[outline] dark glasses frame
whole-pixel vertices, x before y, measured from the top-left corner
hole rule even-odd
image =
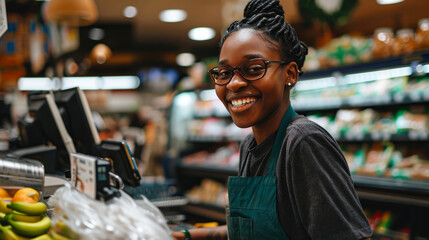
[[[255,81],[260,79],[264,77],[267,71],[267,68],[270,63],[288,64],[286,63],[289,63],[285,61],[269,60],[264,59],[260,58],[255,58],[257,59],[251,59],[242,63],[238,66],[234,67],[223,65],[219,65],[214,67],[209,70],[208,71],[209,74],[211,79],[212,79],[215,84],[220,86],[227,85],[231,80],[235,74],[235,72],[237,69],[241,77],[247,81]],[[247,79],[243,74],[241,70],[242,66],[253,61],[262,61],[264,64],[264,73],[259,77],[255,79]],[[232,73],[230,78],[227,82],[223,83],[218,83],[216,78],[214,76],[215,75],[214,70],[220,67],[223,67],[231,70]]]

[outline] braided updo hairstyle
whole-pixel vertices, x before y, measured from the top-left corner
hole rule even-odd
[[[293,27],[284,20],[284,11],[278,0],[251,0],[246,6],[244,10],[244,16],[241,20],[232,22],[227,29],[225,34],[222,39],[220,45],[222,47],[225,41],[230,35],[232,33],[244,28],[248,28],[260,31],[272,39],[280,44],[280,48],[282,60],[288,62],[295,62],[301,74],[301,70],[304,63],[308,50],[307,46],[299,40]]]

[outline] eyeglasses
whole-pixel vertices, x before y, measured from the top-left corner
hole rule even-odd
[[[239,73],[246,81],[253,81],[258,80],[264,77],[267,71],[268,64],[273,63],[285,64],[288,62],[283,61],[279,61],[259,59],[253,59],[246,61],[241,64],[237,67],[235,67],[220,65],[213,68],[208,71],[209,75],[216,85],[224,85],[228,84],[234,75],[237,69]]]

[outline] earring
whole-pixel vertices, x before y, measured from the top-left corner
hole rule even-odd
[[[288,82],[288,86],[291,86],[292,85],[291,82]]]

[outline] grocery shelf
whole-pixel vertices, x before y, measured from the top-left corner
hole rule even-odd
[[[405,133],[396,133],[374,132],[366,134],[362,133],[356,133],[350,132],[344,135],[334,136],[337,141],[342,142],[366,142],[381,141],[402,142],[425,141],[429,141],[429,132],[410,131]],[[194,142],[206,143],[219,142],[227,142],[234,141],[238,142],[242,141],[244,137],[238,137],[214,136],[207,136],[191,135],[193,136],[188,136],[187,141]]]
[[[415,195],[420,195],[425,196],[429,198],[429,182],[425,180],[402,179],[381,177],[373,176],[353,175],[352,178],[356,187],[364,187],[385,190],[390,190],[400,192],[408,193],[412,193]]]
[[[331,110],[335,110],[341,108],[360,108],[379,107],[391,105],[399,105],[420,104],[429,102],[429,89],[425,89],[427,90],[417,92],[407,93],[396,93],[388,94],[380,96],[364,97],[350,97],[342,99],[329,100],[317,102],[302,102],[292,101],[292,105],[297,112],[314,111]]]
[[[218,179],[224,180],[229,176],[236,176],[238,171],[238,169],[233,168],[225,166],[226,167],[220,166],[209,166],[205,165],[187,164],[179,163],[177,166],[181,173],[187,176],[208,177],[208,178],[212,177]]]
[[[199,203],[189,203],[181,208],[181,210],[187,213],[188,213],[200,216],[210,219],[212,219],[221,223],[225,223],[226,221],[226,216],[225,209],[226,208],[211,204]]]
[[[400,179],[380,177],[353,175],[352,178],[357,192],[360,198],[365,199],[388,202],[417,206],[429,207],[429,182],[425,181],[406,179]]]
[[[379,141],[402,142],[410,142],[429,141],[429,133],[427,132],[410,131],[406,133],[396,134],[378,132],[374,132],[366,134],[349,132],[348,133],[334,138],[339,142],[370,142]]]
[[[187,137],[187,141],[194,142],[221,142],[236,141],[240,141],[246,136],[233,136],[235,137],[230,136],[226,136],[210,135],[202,135],[192,134]]]
[[[305,72],[300,78],[301,80],[310,79],[321,77],[331,76],[338,73],[343,74],[348,74],[360,72],[364,72],[389,68],[393,66],[401,66],[408,65],[414,62],[429,62],[429,52],[427,49],[422,51],[417,51],[412,53],[399,56],[391,57],[387,58],[375,59],[368,62],[362,62],[353,64],[345,65],[334,67],[327,69]]]
[[[413,204],[429,206],[429,182],[424,180],[400,179],[381,177],[354,175],[352,177],[355,187],[360,190],[358,193],[360,197],[372,197],[377,199],[386,198],[400,201],[403,200],[407,202],[414,201]],[[225,179],[224,178],[238,174],[236,169],[221,167],[196,165],[180,164],[178,167],[188,176],[212,177]]]

